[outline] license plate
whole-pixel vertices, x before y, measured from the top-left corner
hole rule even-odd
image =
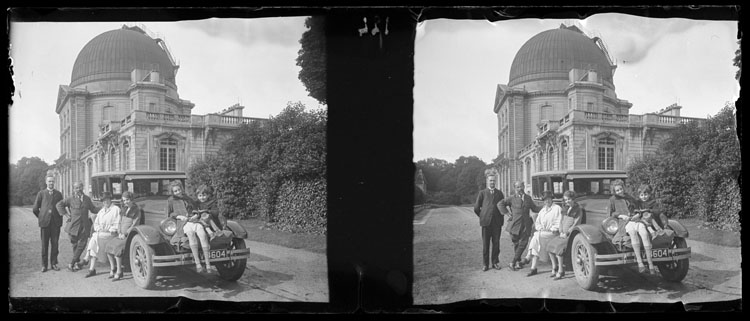
[[[220,249],[222,250],[213,250],[209,251],[209,259],[225,258],[228,257],[228,250],[224,249]],[[203,260],[203,252],[201,252],[200,255]]]
[[[652,249],[652,258],[657,258],[670,257],[674,256],[674,249],[662,248],[658,249]]]

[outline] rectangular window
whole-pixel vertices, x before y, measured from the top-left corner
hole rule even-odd
[[[162,141],[161,144],[159,156],[160,162],[159,170],[176,171],[176,153],[177,141],[169,139],[168,140]]]
[[[614,147],[599,147],[598,152],[598,168],[604,170],[614,170]]]
[[[149,103],[149,112],[156,112],[155,103]]]
[[[594,109],[594,103],[592,102],[588,102],[587,105],[587,111],[592,112],[596,111]]]

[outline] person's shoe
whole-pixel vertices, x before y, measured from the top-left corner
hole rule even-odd
[[[43,273],[48,271],[48,268],[46,267],[42,267],[41,272]]]
[[[516,262],[515,267],[516,270],[519,270],[523,268],[523,264],[522,266],[520,262]]]
[[[205,269],[206,271],[206,273],[211,273],[216,272],[216,268],[215,267],[211,265],[207,265]]]
[[[80,261],[78,262],[79,268],[80,270],[80,267],[84,267],[89,265],[90,261],[88,259],[84,259],[86,260]]]
[[[647,270],[645,266],[639,266],[638,269],[639,273],[643,274],[647,272]]]
[[[564,274],[564,273],[565,272],[556,274],[553,280],[559,280],[563,278]]]
[[[122,272],[118,273],[115,273],[113,277],[113,282],[118,280],[122,279]]]
[[[76,272],[77,270],[77,268],[75,264],[68,264],[67,269],[68,271],[72,272]]]
[[[60,271],[60,269],[57,264],[52,264],[51,267],[52,270],[56,271]]]
[[[489,270],[488,266],[485,265],[485,267],[484,265],[482,271],[484,272]]]
[[[85,276],[85,278],[88,278],[96,275],[96,270],[94,269],[90,269]]]
[[[536,268],[532,268],[528,274],[525,276],[529,277],[537,274],[537,270]]]
[[[109,274],[108,278],[111,279],[115,277],[115,272],[116,272],[115,270],[111,270]]]
[[[556,269],[552,269],[554,270],[551,272],[550,278],[555,278],[557,275],[557,273],[553,271]]]
[[[652,275],[657,275],[657,273],[656,268],[652,266],[652,267],[649,268],[649,274]]]
[[[74,263],[73,266],[74,271],[76,271],[81,270],[85,268],[85,265],[82,264],[82,262],[76,262],[78,263]]]
[[[202,266],[200,265],[196,265],[196,271],[199,273],[204,273],[204,270]]]
[[[514,262],[510,262],[508,265],[509,267],[512,271],[516,271],[517,269],[515,267]]]

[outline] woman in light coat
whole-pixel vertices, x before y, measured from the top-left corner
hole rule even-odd
[[[538,213],[534,223],[535,231],[529,243],[527,258],[531,257],[531,269],[527,276],[532,276],[537,274],[537,262],[540,256],[546,259],[547,255],[547,243],[558,236],[562,216],[560,206],[553,203],[553,193],[550,191],[543,191],[544,206]]]

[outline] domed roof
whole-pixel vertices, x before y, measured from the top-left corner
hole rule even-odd
[[[508,85],[512,87],[522,83],[530,81],[556,79],[568,79],[568,73],[572,68],[585,69],[594,69],[602,79],[612,84],[612,69],[605,54],[597,45],[594,38],[589,38],[574,26],[568,27],[562,26],[557,29],[553,29],[541,32],[530,39],[520,48],[512,63]]]
[[[75,87],[89,82],[108,80],[130,80],[131,70],[136,69],[154,70],[159,71],[162,78],[173,85],[175,84],[175,69],[165,51],[158,45],[157,40],[153,39],[144,33],[140,28],[135,27],[129,28],[123,25],[123,28],[105,32],[97,36],[88,42],[79,53],[73,67],[70,86]]]

